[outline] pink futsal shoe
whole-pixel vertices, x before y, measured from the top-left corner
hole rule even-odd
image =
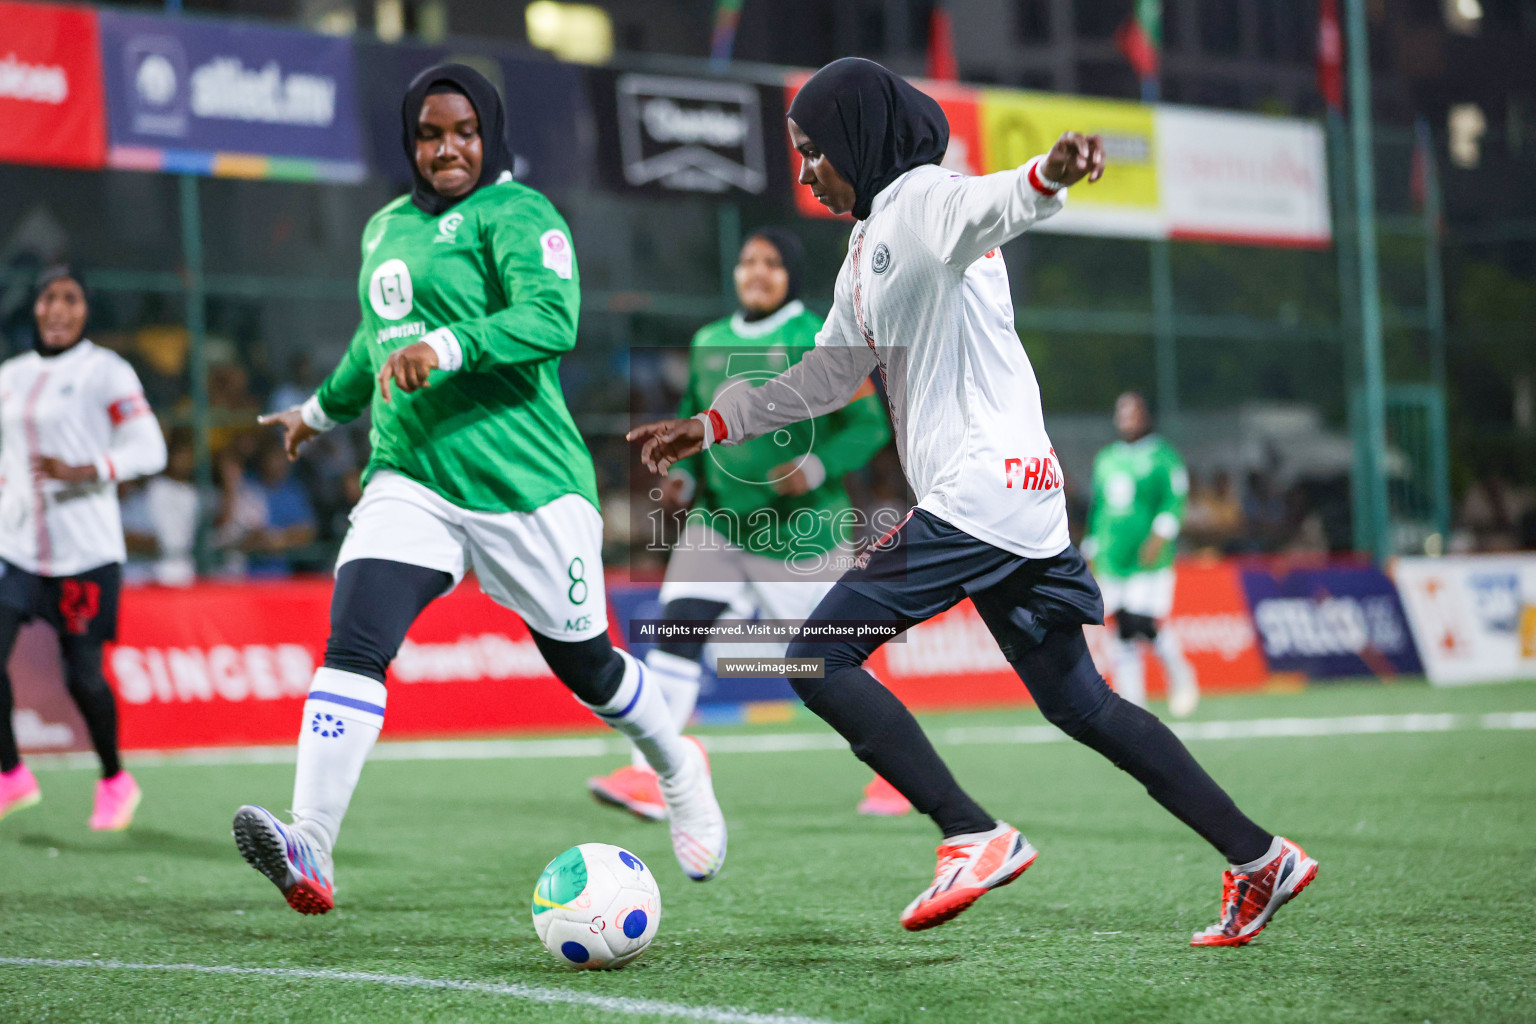
[[[119,831],[127,829],[131,823],[142,796],[139,786],[128,771],[121,770],[110,778],[99,780],[97,784],[93,812],[89,820],[89,828],[94,831]]]
[[[661,821],[666,819],[666,806],[662,796],[657,774],[648,767],[636,767],[627,765],[605,776],[590,777],[587,781],[588,789],[599,802],[623,809],[646,821]]]
[[[1218,922],[1192,936],[1191,946],[1239,946],[1248,943],[1264,929],[1278,909],[1299,894],[1316,876],[1319,865],[1296,844],[1282,837],[1276,837],[1273,856],[1256,869],[1237,872],[1230,870],[1224,872],[1221,916]]]
[[[901,914],[901,924],[909,931],[922,930],[944,924],[968,908],[990,890],[1009,884],[1023,873],[1036,859],[1037,851],[1014,827],[999,821],[990,832],[946,839],[937,849],[938,861],[933,882]]]
[[[40,789],[34,776],[24,764],[19,765],[9,772],[0,773],[0,820],[10,814],[38,804],[41,799]]]
[[[857,812],[862,815],[873,816],[904,816],[912,810],[912,805],[899,791],[882,777],[877,775],[863,790],[863,797],[857,806]]]

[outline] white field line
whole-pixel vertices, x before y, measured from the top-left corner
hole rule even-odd
[[[830,1024],[803,1016],[748,1012],[723,1007],[695,1006],[636,997],[611,997],[515,983],[492,983],[391,974],[311,969],[245,967],[222,965],[134,963],[99,959],[51,959],[0,957],[0,965],[22,968],[90,968],[102,970],[177,972],[209,975],[260,976],[277,978],[366,983],[401,988],[439,990],[501,996],[537,1003],[572,1005],[620,1015],[663,1017],[728,1024]]]
[[[1170,728],[1185,741],[1205,741],[1497,730],[1536,731],[1536,712],[1505,712],[1481,714],[1450,713],[1259,719],[1170,723]],[[581,758],[629,754],[628,743],[620,738],[591,738],[404,741],[380,743],[370,755],[370,761],[529,759]],[[291,746],[133,752],[126,757],[136,767],[172,765],[192,766],[294,763],[296,750]],[[846,749],[846,742],[831,732],[722,735],[701,737],[710,754],[774,753]],[[1068,741],[1066,735],[1049,725],[952,727],[932,731],[937,745],[1028,745]],[[28,762],[39,768],[98,768],[94,753],[29,754]]]

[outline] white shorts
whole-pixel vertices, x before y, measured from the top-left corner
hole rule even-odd
[[[729,606],[723,615],[746,619],[756,615],[765,619],[805,621],[856,556],[852,548],[838,548],[822,556],[792,561],[755,554],[733,544],[695,517],[687,517],[682,536],[672,550],[658,601],[664,606],[673,600],[689,598],[719,602]],[[733,657],[783,657],[787,643],[750,644],[731,643],[710,646],[718,653]]]
[[[1175,584],[1175,570],[1171,566],[1158,570],[1139,573],[1123,578],[1104,576],[1096,577],[1103,597],[1106,615],[1122,610],[1128,613],[1145,616],[1161,621],[1171,613]]]
[[[602,634],[608,628],[601,552],[602,520],[599,511],[583,496],[569,493],[531,512],[486,513],[461,509],[428,488],[397,473],[382,469],[370,479],[359,502],[350,515],[350,526],[337,557],[337,567],[359,558],[385,559],[440,570],[453,576],[449,591],[473,568],[483,593],[519,615],[533,632],[561,641],[580,641]]]

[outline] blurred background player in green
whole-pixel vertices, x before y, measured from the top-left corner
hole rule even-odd
[[[891,438],[886,414],[872,384],[866,379],[843,409],[812,420],[805,420],[747,444],[700,453],[674,467],[663,485],[662,502],[673,509],[692,505],[671,556],[659,598],[667,621],[712,622],[722,616],[802,622],[855,558],[849,531],[855,512],[842,482],[844,475],[864,466]],[[739,311],[700,329],[691,341],[689,382],[678,415],[687,418],[708,409],[725,389],[769,378],[797,362],[813,345],[823,322],[798,299],[804,250],[798,237],[787,229],[766,227],[747,237],[733,274]],[[704,641],[677,639],[663,641],[645,657],[650,679],[658,682],[679,730],[689,722],[699,695]],[[636,752],[632,764],[587,782],[597,800],[654,821],[666,816],[655,773]],[[878,776],[865,790],[860,813],[897,816],[911,810],[906,798]],[[718,649],[728,656],[783,657],[786,643],[753,645],[731,644]]]
[[[1083,551],[1088,556],[1104,597],[1106,614],[1115,614],[1119,640],[1113,677],[1115,687],[1125,699],[1146,706],[1143,646],[1149,643],[1165,669],[1170,714],[1184,718],[1193,712],[1199,700],[1198,682],[1174,631],[1161,627],[1172,609],[1175,581],[1174,556],[1188,495],[1188,475],[1180,455],[1164,438],[1152,432],[1151,417],[1143,396],[1131,391],[1117,397],[1113,421],[1121,440],[1100,451],[1095,459],[1092,482],[1092,503]]]

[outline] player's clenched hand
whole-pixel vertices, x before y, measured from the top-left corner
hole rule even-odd
[[[418,342],[392,352],[377,375],[383,398],[388,403],[391,399],[391,383],[408,393],[429,386],[428,379],[430,371],[438,366],[437,354],[431,346],[424,342]]]
[[[31,461],[33,473],[38,478],[58,480],[67,483],[82,483],[96,480],[98,476],[95,465],[72,465],[51,456],[35,456]]]
[[[653,472],[663,475],[677,462],[702,450],[704,441],[703,424],[697,419],[690,418],[661,421],[636,427],[627,433],[626,439],[632,442],[644,440],[641,455],[642,462]]]
[[[1106,156],[1102,138],[1097,135],[1084,135],[1074,132],[1067,132],[1060,137],[1040,165],[1040,171],[1047,178],[1068,187],[1086,178],[1090,183],[1098,180],[1103,174]]]
[[[258,423],[262,425],[279,424],[284,428],[284,447],[290,461],[297,460],[301,446],[319,433],[304,423],[299,407],[295,407],[279,412],[258,416]]]

